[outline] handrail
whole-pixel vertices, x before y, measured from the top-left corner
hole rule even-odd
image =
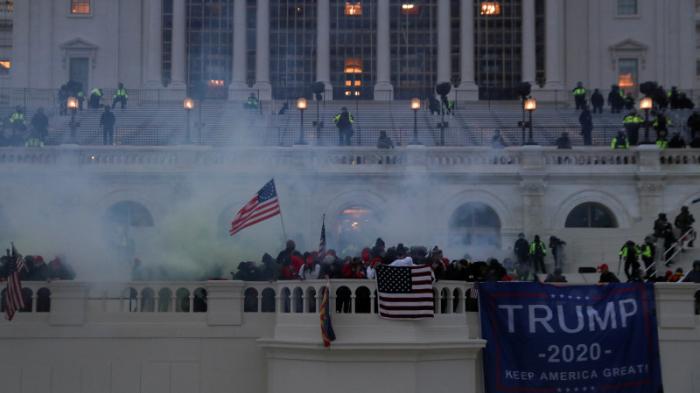
[[[677,255],[683,250],[683,242],[690,234],[694,233],[694,229],[690,227],[690,229],[677,239],[677,241],[673,243],[671,247],[664,251],[663,260],[664,265],[668,267],[669,262]],[[645,276],[656,264],[656,261],[655,261],[644,269]],[[668,257],[669,252],[672,252],[672,256]]]

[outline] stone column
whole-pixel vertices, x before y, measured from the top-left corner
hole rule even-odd
[[[186,64],[187,60],[186,47],[186,19],[185,0],[173,0],[173,21],[172,44],[171,81],[170,88],[183,94],[186,88]]]
[[[523,22],[522,29],[522,81],[531,83],[534,88],[536,73],[535,38],[535,0],[523,0],[522,11],[522,18]]]
[[[450,0],[438,0],[437,7],[437,33],[438,37],[437,64],[437,83],[449,82],[451,79],[451,67],[450,48],[451,44],[450,29]]]
[[[377,50],[376,54],[377,58],[377,81],[374,90],[374,99],[384,101],[393,100],[393,86],[391,85],[390,72],[390,15],[389,0],[378,0],[377,7]]]
[[[461,82],[456,93],[456,99],[459,101],[478,101],[478,88],[475,83],[474,68],[474,0],[461,0],[460,5],[460,66]]]
[[[333,91],[330,79],[330,1],[319,1],[317,7],[317,41],[316,64],[316,80],[324,83],[325,89],[324,98],[331,101],[333,97]]]
[[[563,89],[562,76],[561,74],[563,53],[562,52],[563,31],[562,27],[563,21],[563,2],[560,0],[546,0],[546,12],[545,17],[546,35],[545,42],[546,48],[545,52],[546,60],[546,81],[544,89],[553,92]]]
[[[258,0],[257,7],[256,65],[256,82],[253,89],[257,91],[261,100],[271,100],[272,97],[269,73],[270,49],[269,48],[269,30],[270,26],[269,17],[270,8],[269,4],[269,0]]]
[[[232,80],[229,89],[229,99],[236,100],[242,100],[246,98],[250,92],[246,82],[247,74],[246,33],[246,0],[235,0],[234,5],[233,38],[232,76]]]
[[[148,0],[148,16],[146,28],[148,32],[147,45],[147,70],[146,89],[157,89],[162,87],[162,61],[161,57],[162,49],[162,11],[161,6],[162,0]]]

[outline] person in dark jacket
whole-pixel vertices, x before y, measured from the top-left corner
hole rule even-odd
[[[612,85],[610,93],[608,95],[608,104],[611,109],[611,113],[620,113],[624,105],[624,100],[621,92],[618,85]]]
[[[45,115],[43,107],[39,107],[34,115],[31,120],[32,132],[32,137],[39,138],[43,143],[48,135],[48,129],[49,121],[47,116]]]
[[[626,276],[628,280],[632,277],[633,272],[640,267],[639,261],[639,257],[641,252],[638,246],[632,241],[628,240],[622,247],[619,252],[619,257],[621,261],[624,261],[624,271]]]
[[[674,223],[675,227],[679,229],[681,236],[685,234],[689,231],[693,229],[692,227],[695,220],[693,216],[689,211],[688,206],[682,206],[680,214],[675,218]],[[693,247],[693,243],[695,238],[695,233],[693,232],[688,236],[689,238],[684,240],[689,240],[688,247]]]
[[[334,118],[334,122],[339,132],[339,145],[345,145],[349,146],[351,143],[351,138],[354,133],[353,128],[353,124],[354,120],[352,115],[348,111],[346,107],[341,108],[341,113],[336,114]]]
[[[562,132],[562,134],[556,139],[555,143],[558,149],[572,149],[571,141],[569,137],[568,132]]]
[[[691,271],[687,274],[683,280],[683,282],[685,282],[700,283],[700,260],[695,260],[693,263],[693,267]]]
[[[609,271],[609,268],[607,264],[602,264],[598,266],[598,271],[600,272],[599,283],[619,283],[620,281],[616,276],[615,274]]]
[[[675,132],[677,133],[674,133],[671,139],[668,143],[668,147],[671,148],[684,148],[686,147],[686,143],[685,141],[680,134],[681,133]]]
[[[115,116],[110,110],[110,106],[105,106],[104,111],[100,119],[100,124],[103,128],[103,145],[112,145],[114,141],[114,126],[116,122]]]
[[[514,244],[513,251],[516,257],[517,261],[517,265],[516,269],[518,272],[518,278],[521,280],[526,280],[529,275],[530,270],[529,251],[530,246],[523,233],[518,234],[518,238]]]
[[[690,131],[690,140],[693,141],[696,137],[700,137],[700,111],[696,110],[689,116],[686,123]]]
[[[591,113],[587,105],[584,105],[583,109],[579,117],[579,122],[581,126],[581,134],[584,140],[584,145],[588,146],[592,144],[592,138],[593,122]]]
[[[381,130],[377,143],[377,148],[380,149],[393,149],[394,147],[393,141],[391,139],[387,134],[386,131]]]
[[[599,89],[594,89],[594,92],[592,93],[591,98],[590,98],[593,109],[592,113],[598,113],[603,114],[604,98]]]

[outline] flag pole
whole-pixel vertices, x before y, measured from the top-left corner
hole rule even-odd
[[[279,215],[281,223],[282,230],[284,238],[284,242],[285,242],[290,239],[288,238],[284,222],[281,205],[281,200],[279,196],[279,194],[276,190],[276,184],[275,187],[275,193],[276,191],[279,207]],[[272,180],[274,183],[274,178]]]

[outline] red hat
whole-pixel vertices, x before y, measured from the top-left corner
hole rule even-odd
[[[599,271],[608,271],[609,269],[608,265],[606,264],[602,264],[597,267],[598,272]]]

